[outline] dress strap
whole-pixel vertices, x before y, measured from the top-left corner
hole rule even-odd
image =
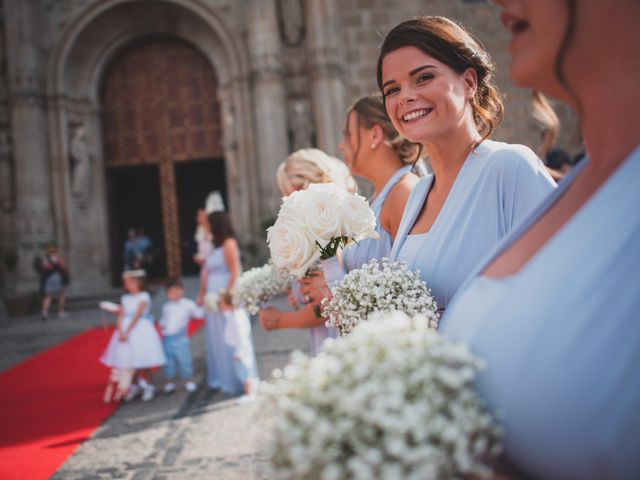
[[[397,170],[390,178],[378,194],[371,203],[371,207],[374,212],[380,213],[377,211],[381,209],[390,191],[400,180],[406,174],[411,172],[411,165],[407,165]]]

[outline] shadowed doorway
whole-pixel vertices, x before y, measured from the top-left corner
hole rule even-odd
[[[208,194],[216,190],[220,191],[227,207],[227,198],[224,163],[222,159],[208,160],[175,163],[175,172],[178,202],[178,214],[179,218],[183,274],[188,275],[195,275],[199,274],[199,268],[192,259],[197,247],[194,238],[196,226],[196,212],[198,208],[203,208]]]
[[[112,273],[115,285],[119,284],[124,265],[124,245],[127,235],[127,230],[132,228],[136,229],[143,228],[146,234],[151,239],[152,247],[150,252],[151,260],[148,274],[151,278],[164,276],[166,272],[165,256],[162,248],[164,235],[163,228],[162,213],[160,207],[160,186],[157,166],[127,167],[111,168],[107,170],[108,193],[110,199],[109,212],[112,253]]]
[[[154,202],[145,202],[145,218],[161,218],[158,242],[164,257],[162,275],[177,276],[183,274],[183,266],[191,272],[191,260],[186,264],[182,249],[183,231],[190,227],[181,227],[181,221],[191,223],[195,211],[186,213],[194,204],[196,195],[204,197],[213,188],[224,190],[224,170],[212,172],[205,170],[191,174],[190,180],[178,180],[178,164],[200,164],[201,158],[213,163],[222,163],[222,131],[216,74],[206,57],[194,46],[180,39],[168,37],[145,37],[137,40],[121,49],[107,66],[103,75],[101,89],[102,110],[101,114],[107,177],[114,176],[113,187],[109,193],[109,202],[128,193],[120,191],[126,181],[118,177],[134,171],[130,167],[152,167],[156,174],[149,185],[155,185]],[[219,178],[201,187],[202,191],[196,188],[201,178]],[[119,262],[121,256],[112,242],[113,263]],[[185,195],[184,206],[179,206],[178,188]],[[180,187],[179,182],[194,185],[192,193],[189,187]],[[139,187],[143,192],[152,187],[144,185]],[[122,170],[111,175],[112,169]],[[204,198],[198,198],[196,202],[204,202]]]

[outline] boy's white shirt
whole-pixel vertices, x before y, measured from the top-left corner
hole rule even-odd
[[[163,305],[160,323],[163,335],[173,335],[181,332],[186,329],[191,318],[204,318],[204,312],[202,307],[197,306],[193,300],[184,297],[176,301],[169,300]]]

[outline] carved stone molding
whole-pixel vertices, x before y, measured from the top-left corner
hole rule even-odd
[[[6,212],[11,212],[14,207],[15,183],[13,169],[13,165],[11,153],[11,143],[9,133],[6,131],[0,131],[0,208]]]
[[[40,247],[53,239],[53,218],[50,210],[47,205],[41,206],[31,206],[30,208],[17,211],[15,217],[16,231],[19,241],[19,246],[30,247]]]

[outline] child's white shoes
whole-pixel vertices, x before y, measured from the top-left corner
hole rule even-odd
[[[167,394],[173,393],[176,389],[176,384],[173,382],[169,382],[165,383],[163,391]]]
[[[142,401],[146,402],[150,401],[154,398],[155,392],[155,388],[153,385],[149,384],[143,388]]]
[[[187,381],[185,385],[185,390],[190,393],[194,392],[197,388],[197,384],[192,381]]]

